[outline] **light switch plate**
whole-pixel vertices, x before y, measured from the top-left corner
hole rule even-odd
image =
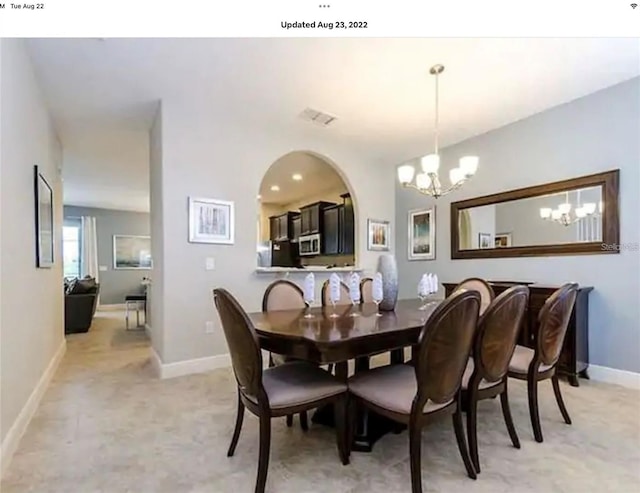
[[[210,257],[206,258],[206,270],[215,270],[215,260],[213,257]]]
[[[100,272],[104,272],[108,270],[108,267],[106,266],[101,266],[103,265],[99,266],[99,270]]]
[[[205,324],[205,333],[211,334],[209,333],[214,333],[215,329],[214,323],[211,321],[206,321]]]

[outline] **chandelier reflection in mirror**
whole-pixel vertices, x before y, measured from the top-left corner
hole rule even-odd
[[[398,168],[398,179],[404,187],[416,189],[420,193],[438,198],[459,188],[477,171],[479,158],[475,156],[465,156],[460,159],[459,167],[451,169],[449,173],[451,185],[444,189],[438,175],[438,170],[440,165],[439,144],[439,76],[444,70],[444,66],[439,64],[431,67],[430,74],[435,76],[435,106],[434,153],[421,158],[422,173],[416,175],[414,167],[410,165],[403,165]],[[412,182],[415,175],[415,184]]]
[[[602,212],[602,201],[600,201],[599,206],[592,202],[580,204],[580,189],[577,192],[577,206],[574,208],[569,200],[569,192],[567,191],[565,195],[565,202],[561,204],[555,209],[546,207],[540,209],[540,217],[544,220],[552,221],[560,224],[564,226],[568,226],[577,222],[587,217],[598,217]],[[596,212],[597,207],[598,211]]]

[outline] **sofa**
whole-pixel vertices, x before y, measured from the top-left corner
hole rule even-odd
[[[65,280],[65,334],[80,333],[85,333],[89,330],[96,311],[100,287],[94,278],[86,277],[82,279]]]

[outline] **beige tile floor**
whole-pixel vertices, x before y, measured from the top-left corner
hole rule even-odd
[[[235,389],[231,370],[222,369],[209,373],[159,381],[153,377],[149,360],[149,343],[142,332],[124,332],[124,314],[117,312],[99,313],[90,333],[69,336],[67,353],[0,486],[2,493],[35,492],[78,493],[184,493],[253,492],[257,462],[258,428],[256,418],[247,416],[235,457],[225,457],[232,430],[235,408]],[[520,451],[512,448],[502,421],[498,399],[481,403],[479,411],[479,441],[483,471],[476,482],[467,478],[458,454],[449,419],[429,427],[423,435],[423,485],[426,492],[634,492],[640,490],[640,392],[584,380],[580,388],[561,385],[574,425],[565,426],[557,409],[549,381],[542,385],[540,402],[545,443],[534,443],[528,418],[525,385],[515,381],[510,384],[512,411],[522,444]],[[316,425],[304,434],[297,425],[288,429],[282,418],[273,423],[271,460],[266,490],[273,493],[329,492],[333,493],[410,492],[407,433],[385,436],[370,454],[354,453],[349,467],[339,463],[332,430]]]

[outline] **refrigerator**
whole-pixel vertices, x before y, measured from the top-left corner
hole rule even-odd
[[[298,252],[298,246],[297,242],[292,242],[287,240],[285,241],[275,241],[271,242],[271,267],[300,267],[300,260]]]

